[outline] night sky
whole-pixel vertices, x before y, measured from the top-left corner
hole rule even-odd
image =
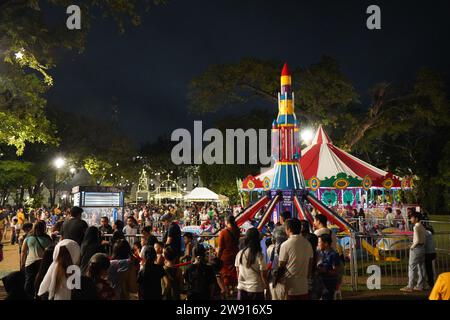
[[[201,117],[188,114],[186,96],[187,86],[192,77],[201,74],[210,64],[238,62],[241,58],[250,57],[284,60],[293,66],[306,66],[319,61],[323,54],[331,56],[339,61],[343,70],[363,97],[372,85],[380,81],[395,81],[412,80],[420,67],[428,66],[449,76],[450,70],[450,18],[450,1],[381,1],[330,1],[180,0],[170,0],[166,5],[155,8],[146,15],[140,27],[127,29],[126,35],[118,35],[117,29],[111,20],[100,20],[93,25],[85,51],[82,55],[66,54],[53,73],[56,82],[49,95],[49,103],[58,107],[109,120],[112,116],[113,96],[117,97],[119,108],[119,128],[137,142],[154,141],[160,134],[170,134],[174,128],[192,128],[193,120]],[[371,4],[379,4],[382,12],[382,30],[371,31],[366,28],[366,7]]]

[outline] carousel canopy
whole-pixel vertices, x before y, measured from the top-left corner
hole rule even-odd
[[[336,187],[340,188],[351,187],[384,187],[388,188],[393,187],[400,187],[400,180],[399,178],[360,159],[333,145],[331,140],[321,125],[320,125],[311,144],[303,150],[300,162],[304,177],[308,182],[311,188],[311,181],[315,181],[317,187]],[[244,180],[242,188],[247,190],[258,189],[269,189],[274,175],[274,168],[272,168],[254,177],[250,176]],[[341,184],[336,186],[337,181]]]
[[[373,181],[378,180],[386,176],[388,172],[375,167],[366,162],[361,160],[333,145],[331,140],[321,125],[320,125],[310,146],[309,146],[302,151],[302,157],[300,161],[304,176],[308,180],[315,176],[320,180],[325,180],[344,172],[348,177],[354,177],[362,179],[368,175]]]
[[[215,202],[219,201],[219,195],[215,193],[207,188],[203,187],[198,187],[196,188],[195,188],[185,196],[184,195],[184,200],[186,201],[199,202]]]

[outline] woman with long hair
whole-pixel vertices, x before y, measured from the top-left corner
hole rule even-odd
[[[139,300],[162,300],[162,288],[161,281],[165,274],[163,266],[156,264],[157,256],[156,250],[150,246],[145,250],[144,263],[143,268],[139,272],[137,281],[139,286]]]
[[[113,300],[117,298],[115,290],[111,286],[107,280],[108,270],[110,266],[110,261],[107,255],[103,253],[95,253],[90,259],[89,263],[87,267],[86,276],[90,278],[93,282],[95,286],[98,299],[103,300]]]
[[[187,290],[187,296],[188,300],[211,300],[213,296],[214,292],[216,279],[214,271],[212,267],[207,264],[206,257],[206,250],[202,244],[196,244],[193,250],[193,256],[194,262],[187,269],[184,275],[185,281],[188,287]]]
[[[36,276],[34,286],[35,286],[35,290],[34,297],[37,299],[42,299],[37,294],[41,284],[49,268],[53,261],[53,255],[55,247],[56,246],[52,244],[45,249],[40,265],[39,270]]]
[[[220,231],[219,235],[218,246],[218,252],[217,257],[222,261],[223,265],[221,271],[223,281],[226,288],[233,287],[237,284],[237,277],[235,265],[234,265],[236,256],[239,250],[239,245],[240,231],[236,223],[234,215],[229,215],[226,219],[226,228]]]
[[[237,270],[238,282],[238,300],[264,300],[264,290],[268,289],[267,272],[267,268],[262,251],[260,243],[260,235],[257,228],[251,228],[246,232],[245,244],[244,248],[236,255],[235,265]]]
[[[131,248],[127,240],[120,239],[115,242],[113,249],[113,252],[111,260],[111,264],[108,270],[108,280],[110,281],[113,288],[116,292],[117,297],[122,300],[130,300],[130,293],[137,293],[138,290],[137,285],[137,269],[134,261],[131,257]]]
[[[21,268],[25,273],[25,291],[30,298],[33,298],[35,294],[35,280],[38,273],[43,256],[46,248],[52,244],[52,240],[46,233],[46,224],[42,221],[36,221],[29,235],[24,239],[21,254]]]
[[[79,264],[80,256],[80,248],[77,242],[69,239],[63,239],[56,246],[53,255],[53,261],[48,270],[39,288],[38,296],[43,296],[44,294],[48,294],[48,300],[71,300],[72,290],[67,285],[67,270],[70,266]]]
[[[80,266],[82,274],[85,274],[87,270],[91,257],[96,253],[98,253],[102,250],[101,245],[100,233],[98,228],[94,226],[89,226],[86,230],[81,246],[81,255]]]

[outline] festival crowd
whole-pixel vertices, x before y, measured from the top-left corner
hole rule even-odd
[[[124,220],[116,220],[110,225],[109,217],[102,217],[99,226],[89,226],[82,218],[83,208],[75,207],[60,213],[38,210],[26,215],[21,207],[10,219],[11,244],[19,244],[20,271],[14,272],[2,279],[9,299],[66,300],[127,300],[131,299],[154,300],[217,300],[228,299],[249,300],[305,300],[310,299],[333,300],[341,285],[345,260],[342,254],[338,253],[336,234],[329,228],[326,216],[318,213],[314,217],[312,227],[308,221],[294,218],[289,211],[281,212],[276,224],[270,223],[261,232],[255,227],[246,228],[244,237],[235,219],[242,209],[237,207],[220,211],[214,206],[187,206],[183,212],[174,205],[162,210],[153,207],[141,206],[125,209]],[[422,232],[419,214],[410,210],[411,222],[414,226],[414,236],[410,259],[410,282],[404,290],[408,291],[425,289],[427,265],[433,256],[427,256],[426,233]],[[189,232],[181,232],[181,226],[193,223],[213,226],[219,231],[217,245],[211,246],[203,238]],[[79,285],[69,286],[71,275],[79,268]],[[3,214],[0,227],[2,240],[7,215]],[[414,274],[417,270],[420,278],[414,287]],[[387,214],[393,213],[388,207]]]

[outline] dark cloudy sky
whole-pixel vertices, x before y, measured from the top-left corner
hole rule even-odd
[[[305,66],[318,61],[323,54],[330,55],[339,61],[345,74],[351,79],[360,93],[364,94],[370,86],[379,81],[399,81],[411,79],[420,67],[427,66],[449,75],[450,69],[450,18],[450,1],[444,0],[422,1],[367,1],[347,0],[343,1],[232,0],[169,0],[167,5],[155,8],[147,14],[141,27],[128,29],[125,35],[120,36],[111,21],[102,20],[94,24],[84,55],[67,55],[54,71],[55,85],[49,96],[49,102],[69,110],[110,119],[113,96],[117,97],[120,113],[120,128],[138,142],[153,141],[157,136],[181,127],[191,128],[193,119],[201,119],[187,113],[186,90],[191,78],[201,73],[211,64],[236,62],[245,57],[268,58],[287,61],[292,66]],[[366,7],[371,4],[379,4],[382,11],[382,30],[371,31],[366,28]]]

